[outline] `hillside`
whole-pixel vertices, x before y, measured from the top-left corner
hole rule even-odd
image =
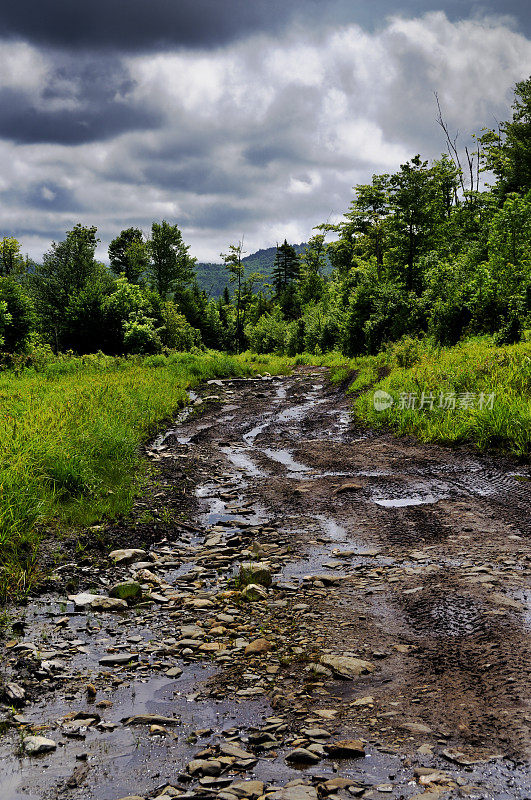
[[[224,263],[210,263],[198,262],[195,267],[199,286],[211,297],[215,299],[219,298],[228,282],[228,275]],[[245,273],[247,277],[254,272],[260,272],[264,277],[267,284],[273,266],[277,248],[275,246],[259,250],[242,259],[245,265]],[[303,252],[308,244],[303,243],[292,245],[298,255]],[[259,284],[256,288],[260,288]]]

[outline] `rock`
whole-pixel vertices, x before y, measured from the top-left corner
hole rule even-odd
[[[244,599],[252,602],[261,600],[267,598],[267,593],[266,589],[259,585],[255,584],[249,584],[242,590],[241,595]]]
[[[418,734],[428,734],[432,733],[432,729],[428,726],[424,724],[420,723],[412,722],[410,723],[406,722],[401,725],[401,727],[413,733]]]
[[[149,557],[146,551],[141,549],[135,549],[131,548],[129,549],[121,549],[115,550],[109,553],[109,557],[117,564],[126,564],[142,558],[149,558]]]
[[[145,798],[137,795],[131,795],[118,799],[121,800],[145,800]]]
[[[311,739],[326,739],[330,738],[331,734],[329,731],[323,729],[315,728],[309,728],[305,729],[302,729],[301,733]]]
[[[334,758],[350,758],[365,757],[365,750],[363,744],[360,740],[342,740],[336,742],[324,744],[324,748],[329,755]]]
[[[73,602],[75,606],[80,608],[85,607],[90,607],[93,601],[98,598],[98,596],[90,593],[83,592],[76,595],[69,595],[68,599]]]
[[[141,598],[142,594],[142,589],[140,584],[134,581],[127,581],[116,584],[110,589],[109,594],[111,597],[120,599],[125,601],[130,600],[136,600]]]
[[[220,753],[223,755],[230,756],[240,760],[254,759],[255,757],[253,754],[232,743],[221,742],[219,746]]]
[[[354,482],[348,482],[343,484],[334,491],[334,495],[339,495],[347,492],[354,491],[359,491],[364,488],[362,484]]]
[[[269,565],[264,562],[242,562],[240,569],[240,577],[252,584],[256,584],[264,586],[270,586],[272,581],[271,569]]]
[[[352,679],[361,675],[361,674],[373,672],[376,668],[373,663],[360,659],[346,656],[328,655],[323,655],[320,660],[321,664],[331,668],[333,672],[341,677],[348,679]]]
[[[8,701],[9,701],[15,705],[19,705],[24,703],[25,697],[25,690],[18,683],[11,682],[6,685],[5,690],[5,695]]]
[[[153,714],[138,714],[127,718],[123,718],[121,722],[126,725],[153,725],[174,726],[180,724],[180,719]]]
[[[268,795],[268,800],[318,800],[317,791],[315,787],[306,785],[299,784],[287,787]]]
[[[234,783],[227,787],[227,791],[241,798],[250,798],[254,799],[260,797],[264,792],[264,784],[262,781],[254,780],[248,780],[246,781],[239,781]]]
[[[195,776],[195,775],[210,776],[216,777],[221,773],[222,765],[220,761],[214,760],[195,759],[188,763],[187,768],[190,775]]]
[[[286,761],[295,763],[306,764],[317,764],[321,759],[319,755],[309,750],[310,749],[299,747],[301,748],[296,748],[288,753],[285,757]]]
[[[266,653],[272,650],[273,646],[271,642],[264,638],[260,638],[253,641],[246,646],[244,651],[245,655],[261,654]]]
[[[324,782],[321,786],[328,795],[338,790],[347,788],[355,782],[349,779],[340,777],[336,777],[331,779]]]
[[[126,601],[118,598],[102,596],[99,596],[94,599],[90,605],[91,608],[95,610],[105,610],[116,611],[123,610],[128,608]]]
[[[180,667],[176,666],[169,669],[165,673],[167,677],[176,678],[181,676],[183,672],[183,671]]]
[[[27,755],[35,755],[55,751],[57,746],[55,742],[42,736],[29,736],[24,739],[23,746]]]
[[[103,666],[116,666],[125,665],[131,662],[138,661],[139,657],[138,654],[126,653],[118,653],[105,656],[99,659],[99,664]]]

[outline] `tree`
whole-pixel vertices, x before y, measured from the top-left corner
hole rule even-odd
[[[287,288],[289,284],[296,280],[298,276],[300,267],[298,257],[293,246],[288,244],[286,238],[281,246],[277,245],[277,249],[272,274],[273,283],[277,296],[280,296],[283,291]]]
[[[123,273],[130,283],[139,283],[142,276],[148,267],[149,261],[148,249],[141,230],[133,227],[124,230],[110,243],[108,251],[109,255],[111,269],[118,275]]]
[[[5,304],[9,320],[4,320],[3,333],[3,348],[9,352],[16,352],[22,350],[27,343],[29,337],[35,326],[35,315],[33,303],[20,284],[11,277],[2,277],[0,281],[0,303]]]
[[[301,257],[299,279],[299,294],[302,304],[312,301],[316,301],[321,297],[324,287],[323,273],[326,265],[326,255],[325,234],[320,233],[311,237],[305,250]]]
[[[389,175],[373,175],[372,184],[360,185],[355,186],[356,196],[346,216],[349,221],[346,225],[350,227],[350,232],[364,237],[368,245],[368,255],[375,256],[378,276],[380,280],[383,264],[386,236],[386,224],[389,214]]]
[[[515,85],[515,97],[512,107],[512,117],[511,121],[501,123],[497,131],[491,130],[485,131],[480,140],[484,150],[485,168],[494,172],[498,181],[495,190],[502,198],[511,192],[515,192],[524,194],[531,189],[531,77],[526,80],[519,82]]]
[[[231,283],[235,283],[234,297],[236,312],[236,338],[237,352],[240,352],[243,341],[243,306],[242,301],[243,297],[244,267],[242,260],[243,248],[243,238],[235,245],[233,244],[229,245],[229,252],[225,254],[219,254],[224,262],[229,273]]]
[[[65,326],[64,309],[68,306],[71,294],[79,294],[84,285],[99,271],[100,265],[95,260],[95,251],[97,244],[96,227],[86,227],[78,224],[68,232],[64,241],[52,244],[51,248],[43,257],[43,264],[37,266],[31,282],[36,298],[36,306],[41,318],[44,330],[51,338],[57,351],[60,347]]]
[[[179,291],[192,280],[194,274],[193,267],[195,260],[188,255],[189,247],[183,241],[182,234],[177,225],[170,225],[165,219],[161,224],[153,222],[152,227],[152,237],[148,244],[148,248],[151,259],[149,270],[151,274],[153,287],[163,299],[167,299],[173,294]]]
[[[0,240],[0,276],[10,276],[19,275],[23,273],[25,269],[25,262],[20,250],[20,244],[14,237],[5,237]]]

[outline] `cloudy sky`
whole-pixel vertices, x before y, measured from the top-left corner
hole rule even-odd
[[[106,245],[122,228],[135,225],[148,232],[152,219],[176,221],[199,260],[219,260],[219,253],[243,235],[249,252],[287,237],[290,241],[307,241],[313,226],[346,210],[354,185],[369,180],[373,172],[391,171],[419,151],[425,158],[437,157],[445,146],[435,119],[434,91],[438,92],[448,124],[461,132],[461,139],[508,116],[514,83],[531,75],[531,8],[528,0],[485,0],[481,5],[465,0],[182,0],[45,0],[0,0],[0,235],[15,235],[29,255],[37,259],[77,221],[98,226],[102,244],[98,255],[106,260]]]

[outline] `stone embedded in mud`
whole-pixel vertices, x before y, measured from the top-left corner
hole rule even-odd
[[[255,584],[249,584],[242,590],[241,595],[245,600],[252,602],[262,600],[267,598],[267,592],[265,588],[259,585]]]
[[[23,744],[25,753],[28,755],[37,755],[49,752],[55,751],[57,746],[55,742],[42,736],[29,736],[24,739]]]
[[[24,703],[25,699],[25,691],[23,687],[16,683],[11,682],[6,685],[5,690],[5,695],[6,699],[15,705],[20,705]]]
[[[365,750],[363,744],[360,740],[342,740],[336,742],[324,744],[324,748],[330,757],[337,758],[350,758],[365,757]]]
[[[249,655],[260,654],[266,653],[273,649],[273,644],[268,640],[264,638],[260,638],[253,641],[246,646],[244,651],[245,655]]]
[[[90,607],[93,601],[99,597],[99,596],[91,593],[83,592],[76,595],[69,595],[68,599],[73,602],[76,607]]]
[[[155,714],[138,714],[127,718],[123,718],[121,722],[126,725],[147,725],[170,726],[180,725],[180,719],[176,718],[163,716]]]
[[[112,597],[99,596],[94,599],[90,605],[91,608],[95,610],[100,610],[119,611],[128,608],[127,604],[125,600]]]
[[[412,722],[411,723],[405,722],[401,727],[415,734],[428,734],[432,733],[432,729],[428,726],[422,723]]]
[[[323,655],[320,660],[321,664],[330,668],[338,676],[348,679],[352,679],[358,677],[362,674],[372,672],[376,669],[375,665],[370,662],[360,659],[347,656],[327,655]]]
[[[99,659],[99,664],[103,666],[116,666],[125,665],[131,662],[138,661],[139,657],[138,654],[126,653],[118,653],[105,656]]]
[[[145,550],[130,548],[128,549],[121,549],[115,550],[109,553],[109,558],[113,560],[117,564],[127,564],[139,559],[142,557],[149,558],[148,554]]]
[[[216,760],[195,759],[188,763],[187,768],[189,774],[193,776],[197,775],[217,777],[221,773],[222,765],[220,761]]]
[[[226,756],[230,756],[240,760],[255,759],[254,755],[235,744],[222,742],[219,746],[220,753]]]
[[[362,484],[355,482],[348,482],[343,484],[334,491],[334,495],[339,495],[347,492],[354,491],[359,491],[364,488]]]
[[[271,567],[264,562],[242,562],[240,569],[240,578],[247,581],[252,584],[258,584],[264,586],[270,586],[272,581]]]
[[[298,785],[288,786],[273,793],[268,795],[268,800],[318,800],[317,788],[308,785],[296,784]]]
[[[257,780],[248,780],[246,781],[240,781],[233,783],[227,787],[227,791],[235,795],[240,798],[250,798],[254,800],[264,794],[264,782]]]
[[[299,747],[301,748],[296,748],[288,753],[285,757],[286,761],[301,764],[317,764],[321,759],[320,755],[306,748]]]
[[[109,592],[110,597],[117,598],[125,601],[130,600],[136,600],[141,598],[142,594],[142,588],[140,584],[134,581],[126,581],[114,585]]]

